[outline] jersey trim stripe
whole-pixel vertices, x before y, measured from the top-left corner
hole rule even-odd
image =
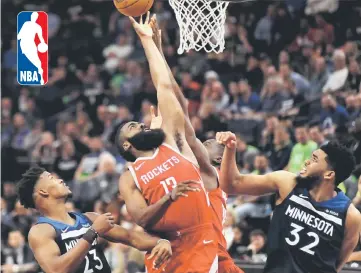
[[[157,148],[155,152],[154,152],[152,156],[148,157],[139,157],[135,160],[133,164],[140,160],[147,160],[154,159],[157,155],[159,151],[159,148]]]
[[[75,230],[71,231],[61,234],[62,241],[63,240],[70,238],[77,237],[78,237],[86,233],[89,228],[90,227],[84,227],[78,230]]]
[[[312,204],[310,202],[295,195],[292,195],[289,199],[296,203],[311,210],[324,218],[337,224],[341,226],[342,226],[342,219],[339,218],[328,214],[327,213],[316,210]]]
[[[133,178],[134,182],[139,190],[141,191],[141,190],[136,174],[133,167],[132,166],[128,166],[128,168]]]
[[[179,151],[174,148],[168,144],[166,143],[161,144],[163,145],[174,151],[174,152],[178,154],[188,161],[192,163],[194,165],[199,168],[199,167],[198,163],[196,163],[186,157]]]

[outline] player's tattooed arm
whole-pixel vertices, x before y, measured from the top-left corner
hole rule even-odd
[[[337,263],[337,271],[340,272],[354,250],[359,240],[359,235],[361,231],[361,215],[359,211],[351,204],[349,207],[346,217],[345,232],[339,259]]]
[[[80,266],[91,247],[90,243],[83,239],[79,240],[75,247],[74,247],[66,253],[62,255],[58,246],[55,241],[55,231],[50,225],[46,224],[40,224],[32,227],[28,235],[29,239],[29,244],[34,254],[35,258],[41,267],[44,272],[49,273],[63,273],[74,272]]]
[[[279,197],[280,197],[278,201],[282,201],[292,190],[295,185],[295,175],[292,173],[284,171],[277,171],[265,175],[241,174],[238,170],[236,159],[236,136],[230,132],[221,132],[216,134],[216,140],[225,146],[224,153],[222,159],[220,177],[220,183],[221,187],[226,193],[231,194],[263,195],[273,193],[278,193]]]

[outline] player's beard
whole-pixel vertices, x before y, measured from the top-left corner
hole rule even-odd
[[[322,179],[318,176],[307,176],[303,177],[299,175],[296,178],[297,185],[302,188],[306,188],[306,189],[310,190],[320,183]]]
[[[134,148],[140,151],[149,151],[158,147],[164,142],[165,138],[165,134],[163,130],[161,129],[150,129],[152,130],[142,131],[138,133],[132,137],[128,139],[129,143],[131,143]]]

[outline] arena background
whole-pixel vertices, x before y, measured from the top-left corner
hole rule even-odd
[[[1,263],[3,272],[14,272],[12,264],[18,264],[21,272],[40,272],[27,243],[27,233],[37,217],[33,211],[26,210],[17,203],[14,184],[28,167],[36,164],[45,167],[66,181],[72,188],[74,196],[67,204],[69,210],[112,212],[118,223],[127,228],[137,228],[127,213],[123,200],[118,194],[118,179],[126,164],[113,145],[115,132],[121,122],[132,119],[150,124],[149,108],[156,103],[156,93],[150,77],[143,50],[127,18],[119,14],[110,0],[33,0],[2,0],[2,38],[1,163],[2,172],[1,181]],[[338,138],[354,150],[358,165],[354,174],[340,186],[358,207],[361,202],[360,172],[361,128],[361,85],[361,1],[320,0],[254,1],[241,4],[230,4],[226,24],[226,50],[219,55],[191,52],[180,56],[176,54],[179,38],[178,28],[173,12],[166,1],[156,0],[151,12],[156,13],[164,35],[163,41],[166,58],[189,102],[191,118],[198,137],[203,140],[213,137],[217,131],[230,130],[238,134],[237,161],[243,173],[263,173],[283,169],[298,173],[304,160],[319,146],[331,139]],[[266,235],[274,199],[268,197],[254,198],[247,196],[229,197],[225,233],[230,253],[246,272],[260,272],[265,258]],[[21,87],[16,82],[16,15],[23,10],[45,10],[49,15],[49,83],[44,87]],[[126,246],[104,243],[105,252],[114,273],[143,272],[143,254]],[[346,272],[356,272],[360,263],[350,262]],[[254,253],[247,250],[250,245],[255,249]]]

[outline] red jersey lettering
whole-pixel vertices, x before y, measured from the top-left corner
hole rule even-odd
[[[144,158],[138,158],[129,168],[130,171],[137,186],[142,193],[147,203],[151,205],[160,200],[164,195],[169,193],[180,183],[187,180],[200,181],[201,192],[187,192],[188,197],[181,197],[170,205],[162,218],[151,230],[158,232],[163,232],[181,230],[212,222],[211,210],[210,210],[208,197],[203,185],[198,168],[181,154],[170,146],[166,144],[162,144],[155,152],[152,157]],[[192,186],[197,186],[197,184],[192,184]]]

